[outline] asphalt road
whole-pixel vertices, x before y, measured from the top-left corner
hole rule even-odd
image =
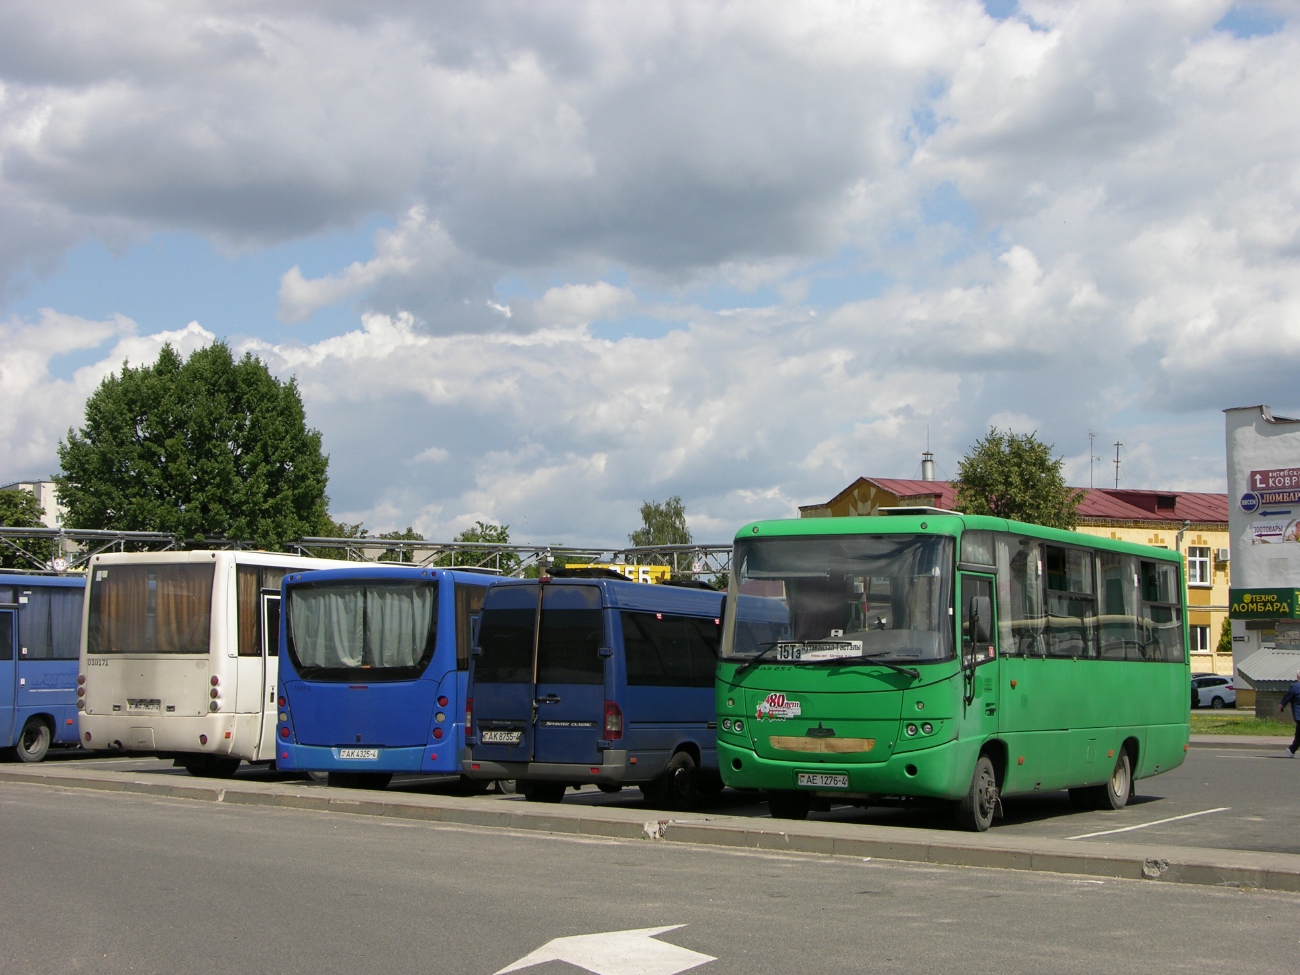
[[[0,865],[0,967],[5,974],[250,972],[403,975],[497,973],[557,938],[682,924],[658,939],[716,959],[697,966],[706,973],[868,972],[1063,973],[1294,971],[1300,935],[1300,898],[1295,895],[1042,874],[564,837],[308,812],[0,783],[0,819],[6,831]],[[671,950],[646,947],[644,941],[602,969],[610,974],[685,970],[634,966]],[[581,971],[561,960],[525,969],[543,975]]]
[[[1137,783],[1137,795],[1123,811],[1076,811],[1064,792],[1009,799],[1004,803],[1006,816],[992,827],[1006,837],[1079,838],[1080,842],[1128,839],[1183,846],[1300,854],[1300,759],[1290,760],[1282,748],[1238,749],[1193,747],[1180,768]],[[861,809],[843,806],[811,815],[810,819],[948,829],[948,810],[922,806]],[[187,773],[166,762],[148,759],[86,758],[74,751],[55,758],[63,768],[84,767],[187,777]],[[767,808],[755,795],[728,790],[706,808],[732,815],[767,817]],[[632,787],[612,796],[591,788],[568,794],[564,802],[646,808],[640,792]],[[391,791],[426,791],[449,787],[429,777],[408,776],[395,778]],[[255,779],[276,779],[278,774],[246,765],[238,775]],[[502,796],[496,802],[524,802],[520,796]]]

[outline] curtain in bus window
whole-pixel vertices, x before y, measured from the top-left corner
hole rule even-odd
[[[156,586],[155,652],[207,653],[210,640],[211,591],[214,573],[214,566],[176,564],[155,567],[155,577],[149,581]]]
[[[1138,631],[1137,586],[1137,571],[1134,557],[1102,551],[1098,556],[1100,609],[1099,626],[1099,657],[1110,660],[1141,659]]]
[[[363,623],[364,603],[361,591],[351,587],[328,587],[316,588],[301,587],[292,590],[290,624],[295,653],[301,667],[331,669],[360,667],[363,661]]]
[[[1146,659],[1181,663],[1185,660],[1177,568],[1171,564],[1142,561],[1140,565],[1140,581],[1143,599],[1142,618],[1142,645]]]
[[[1041,546],[1034,540],[1017,536],[999,535],[997,541],[999,584],[999,615],[1000,643],[1003,653],[1014,655],[1043,656],[1046,652],[1044,633],[1046,626],[1041,565]]]
[[[1044,554],[1047,583],[1047,650],[1049,656],[1079,658],[1092,657],[1092,633],[1096,616],[1092,572],[1092,556],[1088,551],[1045,545]]]
[[[52,655],[51,632],[51,618],[52,603],[49,590],[45,589],[21,590],[18,617],[19,658],[26,660],[41,660],[50,659]]]
[[[19,620],[19,645],[27,649],[23,659],[76,659],[79,654],[79,637],[82,602],[81,589],[59,588],[34,589],[27,593],[28,602],[20,607]]]
[[[0,661],[9,661],[14,659],[14,651],[13,614],[9,612],[0,612]]]
[[[261,649],[259,639],[259,568],[255,566],[237,565],[236,571],[237,643],[239,656],[261,656]]]
[[[431,649],[436,638],[437,608],[437,586],[428,584],[408,585],[375,585],[365,589],[365,663],[378,668],[413,667],[423,658],[427,647]]]
[[[551,585],[543,588],[543,605],[538,647],[538,682],[543,683],[599,684],[604,681],[604,664],[598,653],[604,642],[604,622],[599,588],[592,586]]]
[[[472,585],[457,583],[455,590],[456,636],[457,669],[462,670],[468,669],[470,649],[472,642],[472,619],[481,612],[486,590],[485,586]]]
[[[127,566],[117,565],[93,569],[88,583],[91,587],[91,603],[87,634],[88,652],[92,654],[116,652],[146,652],[149,617],[150,573],[152,566]]]
[[[475,664],[475,681],[486,683],[533,683],[533,655],[538,593],[537,585],[492,587],[484,597],[479,637],[481,653]]]

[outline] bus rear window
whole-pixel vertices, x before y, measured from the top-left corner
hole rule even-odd
[[[303,679],[386,681],[418,678],[432,659],[437,633],[438,582],[400,581],[291,587],[288,592],[288,648],[293,664]]]
[[[87,633],[87,652],[91,654],[124,653],[147,653],[205,654],[209,652],[212,593],[215,568],[213,564],[172,563],[145,565],[111,565],[93,568],[90,584],[90,606]]]

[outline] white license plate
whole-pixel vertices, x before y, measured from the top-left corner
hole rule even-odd
[[[522,740],[522,731],[516,730],[484,730],[479,733],[482,744],[495,744],[518,745]]]
[[[379,748],[339,748],[339,758],[342,760],[377,760],[379,753]]]
[[[157,712],[161,711],[161,700],[157,699],[128,699],[128,709],[132,711]]]
[[[838,789],[849,789],[849,777],[845,774],[810,773],[800,772],[797,776],[797,785],[804,787]]]

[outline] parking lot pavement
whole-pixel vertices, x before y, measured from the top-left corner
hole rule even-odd
[[[1282,750],[1267,742],[1261,747],[1198,747],[1190,750],[1182,767],[1137,783],[1137,795],[1123,811],[1079,811],[1063,792],[1004,800],[1005,815],[981,841],[1013,846],[1087,850],[1121,844],[1300,856],[1300,837],[1293,828],[1300,805],[1300,760],[1291,761]],[[689,814],[666,813],[646,803],[638,789],[626,788],[612,796],[590,787],[568,793],[561,807],[530,803],[517,795],[490,795],[476,799],[462,799],[456,779],[399,775],[385,792],[331,789],[300,774],[281,773],[264,767],[244,766],[234,780],[197,779],[169,762],[155,759],[117,756],[95,757],[75,752],[57,754],[46,764],[25,770],[47,769],[71,785],[78,774],[203,790],[227,784],[270,793],[284,789],[298,796],[325,794],[379,802],[438,802],[441,797],[455,797],[454,802],[510,815],[493,819],[498,826],[520,816],[576,820],[600,817],[632,826],[659,820],[752,824],[736,828],[757,832],[832,832],[838,835],[904,836],[911,842],[958,845],[971,835],[951,830],[947,807],[920,803],[862,808],[839,805],[811,814],[807,824],[771,820],[760,795],[729,790]]]

